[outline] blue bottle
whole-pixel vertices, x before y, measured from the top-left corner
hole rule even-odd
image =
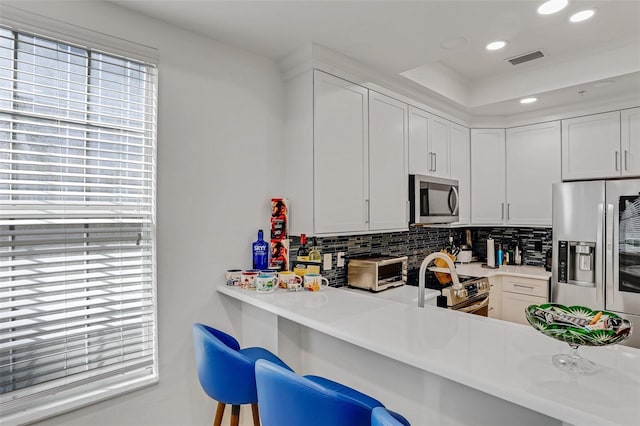
[[[504,255],[503,249],[501,244],[498,245],[497,258],[497,262],[496,260],[497,266],[502,266],[503,264],[503,253]]]
[[[252,243],[253,266],[253,270],[266,270],[268,267],[268,244],[263,239],[263,231],[261,228],[258,232],[258,240]]]

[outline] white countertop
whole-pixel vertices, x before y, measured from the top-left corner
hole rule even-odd
[[[490,268],[483,268],[481,263],[475,262],[471,263],[455,263],[456,271],[459,275],[465,275],[479,277],[488,277],[500,275],[505,275],[537,279],[547,279],[551,276],[551,272],[546,271],[543,267],[523,265],[522,266],[504,265],[494,269]],[[449,272],[448,268],[429,267],[429,270],[437,272]]]
[[[418,298],[417,293],[417,287],[408,285],[403,285],[401,286],[387,289],[377,293],[355,288],[345,287],[341,287],[340,290],[350,291],[367,296],[372,297],[399,302],[412,304],[417,306],[417,302]],[[440,291],[426,288],[424,297],[425,303],[434,306],[436,305],[436,299],[441,293]]]
[[[359,292],[330,288],[317,292],[289,292],[281,290],[271,294],[260,294],[235,287],[220,285],[218,291],[226,295],[302,325],[385,356],[574,425],[638,425],[640,421],[640,350],[618,345],[597,348],[580,347],[581,355],[595,362],[600,368],[591,376],[569,374],[558,369],[551,364],[551,355],[568,352],[568,345],[545,336],[528,326],[427,306],[420,308],[413,304]],[[414,288],[417,296],[417,287],[404,286],[403,294]]]

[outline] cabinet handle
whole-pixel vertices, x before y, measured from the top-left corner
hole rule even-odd
[[[365,223],[368,224],[369,222],[369,200],[367,199],[365,199]]]
[[[434,157],[434,153],[432,152],[429,153],[430,158],[429,171],[435,171],[434,166],[434,161],[435,163]]]
[[[501,220],[504,220],[504,203],[501,203]]]
[[[619,167],[618,163],[619,157],[619,151],[616,150],[615,153],[615,170],[618,171],[619,171]]]
[[[510,203],[507,203],[506,215],[506,219],[509,220],[510,218]]]
[[[408,201],[407,200],[405,205],[406,213],[406,217],[407,223],[410,222],[410,202]]]
[[[625,149],[624,154],[624,167],[625,171],[628,171],[628,150]]]
[[[433,153],[434,159],[434,167],[433,171],[436,172],[437,170],[437,153]]]
[[[533,286],[529,286],[520,284],[514,283],[514,287],[526,288],[532,290],[534,290],[534,287]]]

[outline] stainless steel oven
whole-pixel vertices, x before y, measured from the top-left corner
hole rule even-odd
[[[490,287],[488,278],[483,277],[468,280],[461,282],[462,288],[457,290],[452,287],[445,287],[442,291],[443,298],[446,298],[446,308],[462,312],[488,317],[489,295]]]

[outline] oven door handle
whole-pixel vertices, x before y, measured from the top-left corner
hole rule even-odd
[[[459,312],[471,313],[481,309],[489,305],[489,296],[488,296],[481,301],[472,305],[458,309],[456,310]]]

